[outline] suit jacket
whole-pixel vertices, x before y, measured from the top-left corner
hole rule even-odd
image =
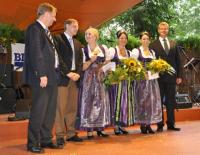
[[[32,24],[27,28],[25,39],[25,58],[23,72],[23,81],[25,84],[34,85],[40,85],[40,77],[45,76],[47,76],[48,80],[48,85],[54,85],[58,82],[56,81],[55,62],[55,52],[53,48],[53,46],[54,46],[50,40],[41,24],[37,22],[36,22]]]
[[[176,83],[176,78],[178,78],[182,77],[182,69],[180,57],[179,50],[175,42],[173,41],[169,41],[170,45],[170,49],[168,54],[167,55],[159,39],[157,40],[155,40],[151,45],[150,43],[150,48],[154,50],[156,55],[156,58],[160,58],[165,60],[166,61],[176,70],[176,74],[172,75],[171,75],[167,73],[161,74],[159,79],[160,81],[164,81],[168,83]]]
[[[56,43],[56,47],[58,52],[59,60],[59,66],[60,74],[58,80],[58,85],[63,86],[67,86],[69,82],[70,79],[65,75],[71,72],[72,62],[72,58],[73,52],[70,44],[67,38],[64,33],[61,34],[54,37]],[[82,50],[82,46],[80,42],[74,38],[73,38],[75,57],[75,64],[76,70],[72,72],[79,73],[77,74],[81,75],[83,66],[83,61]],[[79,82],[80,81],[77,81],[77,85]]]

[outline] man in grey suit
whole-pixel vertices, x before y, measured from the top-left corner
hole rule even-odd
[[[45,148],[50,148],[55,149],[59,147],[52,142],[52,134],[51,134],[55,118],[56,106],[57,92],[57,88],[56,73],[55,68],[58,64],[57,54],[55,48],[55,46],[48,28],[50,26],[56,21],[56,15],[57,9],[52,5],[48,3],[43,3],[38,7],[37,14],[37,21],[33,23],[27,28],[25,40],[25,58],[23,76],[24,83],[29,84],[32,90],[32,103],[30,113],[30,117],[28,127],[28,135],[27,150],[34,153],[43,153]]]
[[[176,70],[176,74],[172,75],[171,75],[167,73],[162,74],[158,80],[160,89],[162,104],[165,104],[166,108],[167,116],[167,129],[169,130],[176,131],[180,131],[180,128],[175,127],[175,117],[174,110],[176,107],[175,95],[176,93],[176,84],[180,84],[182,81],[182,70],[180,57],[179,52],[179,50],[175,42],[168,39],[169,26],[167,22],[161,22],[158,26],[158,28],[159,38],[153,42],[150,46],[155,52],[157,58],[161,58],[165,60]],[[163,117],[162,121],[157,124],[158,128],[157,129],[158,133],[163,131],[164,122],[164,118]]]

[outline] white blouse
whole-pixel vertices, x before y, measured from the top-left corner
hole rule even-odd
[[[109,55],[108,49],[106,45],[102,45],[105,51],[105,54],[106,60],[110,60]],[[100,52],[97,54],[97,56],[102,57],[104,57],[104,53],[103,52],[99,46],[97,46],[96,49],[97,50]],[[94,56],[94,54],[91,50],[89,46],[90,45],[87,45],[89,58],[92,58],[90,57]],[[86,61],[86,57],[84,52],[84,48],[82,49],[83,53],[83,63],[87,62]]]
[[[139,47],[139,48],[141,51],[142,56],[145,58],[149,58],[156,59],[155,52],[152,50],[151,49],[150,55],[146,55],[144,54],[144,50],[142,46]],[[136,48],[134,48],[131,53],[132,53],[133,58],[138,59],[139,55],[139,50]]]
[[[109,54],[110,60],[114,58],[115,54],[115,49],[116,47],[117,51],[117,54],[119,59],[127,59],[128,57],[128,50],[126,50],[126,56],[125,57],[121,56],[119,52],[120,52],[119,48],[117,45],[115,48],[114,47],[109,48]],[[130,57],[134,57],[132,55],[132,52],[130,52]]]

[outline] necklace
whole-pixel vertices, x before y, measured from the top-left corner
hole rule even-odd
[[[126,57],[126,53],[125,49],[120,49],[119,52],[120,55],[124,57]]]
[[[145,56],[149,56],[150,54],[149,50],[144,50],[144,54]]]
[[[95,56],[97,56],[100,52],[97,46],[93,49],[91,49],[92,54]]]

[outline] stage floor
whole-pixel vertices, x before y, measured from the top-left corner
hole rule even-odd
[[[167,131],[165,125],[165,129],[163,133],[157,133],[153,135],[146,135],[140,134],[140,130],[138,125],[133,126],[126,129],[129,130],[130,134],[126,136],[125,135],[117,136],[113,134],[113,130],[111,127],[105,130],[109,133],[110,137],[106,138],[99,137],[95,136],[94,140],[87,140],[86,136],[86,132],[80,132],[79,135],[84,138],[84,142],[80,143],[75,143],[67,142],[66,146],[61,150],[54,150],[46,149],[44,154],[51,155],[200,155],[200,107],[195,107],[190,109],[183,109],[179,110],[176,114],[177,127],[181,128],[180,132]],[[28,120],[20,121],[15,121],[11,122],[7,121],[8,115],[0,115],[0,155],[22,155],[33,154],[26,151],[26,144],[27,130]],[[154,124],[153,128],[155,131],[156,127]]]
[[[97,137],[95,136],[94,140],[87,140],[85,131],[78,134],[85,139],[83,143],[77,143],[67,142],[64,148],[65,149],[57,150],[46,149],[45,152],[46,155],[200,155],[200,121],[186,121],[184,122],[178,122],[176,126],[181,128],[181,132],[170,131],[164,130],[164,132],[151,135],[150,134],[146,135],[140,134],[139,126],[130,127],[126,129],[129,130],[130,134],[125,136],[126,135],[118,136],[114,135],[112,129],[110,128],[106,130],[111,136],[107,138]],[[15,140],[8,140],[0,141],[0,151],[2,155],[22,155],[33,154],[26,151],[26,139],[17,139]],[[155,126],[152,127],[155,129]]]

